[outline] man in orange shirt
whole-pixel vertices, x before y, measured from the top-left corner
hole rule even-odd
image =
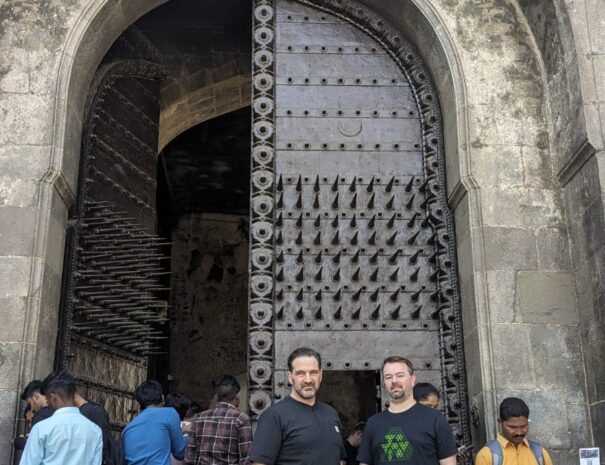
[[[478,453],[475,460],[475,465],[552,465],[552,461],[547,451],[537,443],[526,439],[529,429],[529,409],[526,403],[518,398],[505,398],[500,405],[500,416],[498,420],[500,431],[496,440],[491,440]]]

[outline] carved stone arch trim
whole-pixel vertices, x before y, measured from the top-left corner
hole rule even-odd
[[[442,385],[445,391],[444,406],[459,440],[470,443],[470,431],[468,418],[461,307],[457,273],[455,268],[456,256],[452,213],[447,202],[444,144],[442,130],[442,120],[438,97],[428,72],[412,45],[390,24],[367,7],[355,1],[347,0],[296,0],[297,2],[331,14],[353,25],[378,42],[390,56],[410,83],[421,118],[425,188],[429,193],[429,220],[437,232],[437,266],[440,272],[437,297],[439,305]],[[250,402],[253,413],[259,414],[270,404],[272,393],[272,317],[273,254],[272,241],[274,229],[273,206],[274,202],[273,185],[275,170],[274,130],[275,126],[274,43],[274,1],[257,0],[254,11],[253,94],[253,141],[251,231],[250,361]],[[259,266],[255,255],[264,255],[263,266]],[[254,337],[260,333],[269,335],[268,339]],[[262,348],[254,344],[256,340],[264,340]]]

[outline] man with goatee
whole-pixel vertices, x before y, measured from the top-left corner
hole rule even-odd
[[[390,356],[383,361],[383,383],[390,399],[389,409],[371,417],[366,424],[361,445],[356,459],[363,465],[456,465],[457,445],[447,421],[443,414],[439,411],[417,403],[413,396],[413,388],[416,380],[412,364],[408,359],[397,356]]]
[[[321,359],[320,354],[309,348],[302,347],[293,351],[288,358],[288,379],[292,387],[291,395],[271,406],[260,416],[250,455],[253,465],[336,465],[343,464],[346,458],[341,431],[341,425],[336,411],[331,407],[316,400],[316,395],[322,381]]]

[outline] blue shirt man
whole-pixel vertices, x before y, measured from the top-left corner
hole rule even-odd
[[[126,465],[171,465],[171,455],[178,460],[183,460],[189,439],[183,435],[180,425],[180,418],[174,407],[161,407],[163,398],[161,385],[156,381],[151,380],[145,382],[138,387],[135,393],[135,397],[143,410],[126,427],[122,433],[123,450]]]
[[[101,429],[81,414],[78,408],[73,405],[73,396],[75,392],[75,384],[70,376],[64,372],[58,372],[50,375],[43,383],[43,392],[47,397],[51,405],[55,410],[51,417],[36,424],[32,429],[28,439],[19,465],[101,465],[103,444]]]

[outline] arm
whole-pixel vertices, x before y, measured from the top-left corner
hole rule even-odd
[[[456,459],[456,455],[455,455],[442,459],[440,459],[439,462],[440,465],[456,465],[457,461]]]
[[[249,462],[249,455],[252,442],[252,431],[250,421],[248,417],[243,415],[239,418],[241,419],[238,431],[239,465],[247,465]]]
[[[201,429],[202,421],[194,421],[191,430],[188,435],[189,441],[187,447],[185,456],[184,461],[186,465],[195,465],[196,460],[199,446],[199,442],[200,440],[197,434],[198,429]]]
[[[31,432],[26,443],[24,451],[20,461],[20,465],[41,465],[44,455],[44,445],[43,441],[40,437],[38,432],[38,428],[34,427]]]
[[[274,412],[270,409],[260,416],[256,431],[255,437],[250,452],[250,459],[254,465],[273,465],[278,458],[282,440],[282,432],[281,421],[278,415],[274,414]]]
[[[188,443],[188,438],[183,435],[180,425],[180,419],[176,411],[171,408],[167,408],[167,420],[169,435],[170,436],[171,450],[172,455],[178,460],[183,460]]]

